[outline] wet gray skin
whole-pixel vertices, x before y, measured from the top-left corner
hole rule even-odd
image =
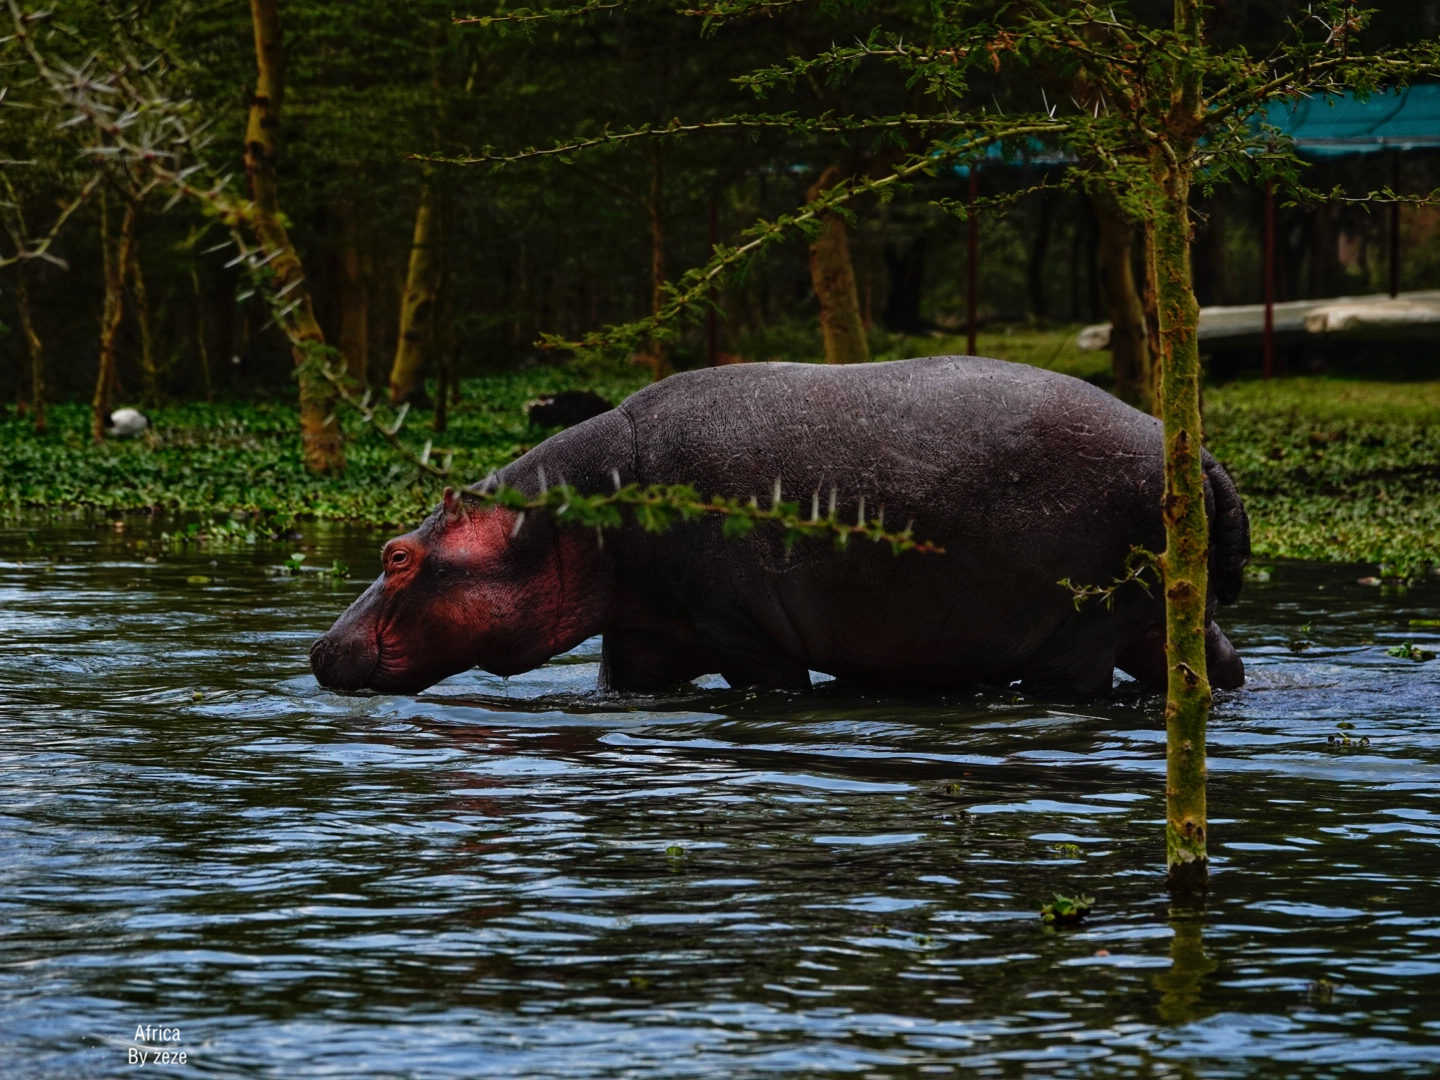
[[[831,684],[804,695],[731,693],[714,680],[681,698],[597,698],[593,643],[512,681],[466,672],[420,697],[344,698],[316,688],[306,650],[376,571],[377,534],[313,531],[309,565],[349,561],[356,580],[266,576],[292,546],[232,554],[178,553],[147,565],[121,534],[77,522],[0,528],[0,1054],[5,1077],[121,1075],[138,1025],[177,1027],[190,1063],[160,1075],[333,1076],[1235,1076],[1432,1075],[1440,1053],[1440,664],[1391,659],[1383,649],[1404,640],[1440,645],[1440,628],[1408,624],[1440,617],[1440,578],[1397,596],[1355,583],[1363,568],[1287,564],[1248,588],[1225,625],[1248,662],[1248,687],[1219,697],[1212,733],[1213,894],[1203,915],[1172,913],[1162,885],[1160,702],[1123,686],[1114,701],[1077,707],[989,687],[939,695],[855,693]],[[1078,930],[1045,929],[1036,912],[1055,891],[1096,897],[1095,915]],[[1331,746],[1342,735],[1369,737],[1369,746]]]

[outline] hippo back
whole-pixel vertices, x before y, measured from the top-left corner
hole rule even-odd
[[[1135,587],[1122,591],[1112,612],[1095,603],[1078,612],[1059,579],[1101,585],[1116,579],[1133,544],[1162,550],[1163,441],[1159,422],[1083,381],[1028,366],[972,357],[938,357],[867,365],[747,364],[682,373],[638,391],[616,409],[551,439],[504,470],[502,480],[525,489],[537,485],[539,470],[594,491],[622,482],[691,484],[703,493],[768,499],[778,480],[784,498],[827,512],[832,496],[842,519],[884,512],[886,523],[945,547],[944,555],[892,554],[887,546],[858,541],[842,553],[826,541],[806,541],[789,550],[766,529],[738,541],[721,540],[719,521],[705,518],[659,538],[631,533],[616,546],[622,575],[668,610],[684,611],[702,641],[733,652],[751,639],[777,643],[816,670],[857,678],[875,672],[945,683],[1009,676],[1099,683],[1099,673],[1066,668],[1096,664],[1096,637],[1121,640],[1157,617],[1159,601]]]

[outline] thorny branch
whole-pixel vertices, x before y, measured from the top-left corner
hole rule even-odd
[[[1122,587],[1132,582],[1137,584],[1149,595],[1151,591],[1151,583],[1145,580],[1144,575],[1148,572],[1159,575],[1159,556],[1140,546],[1132,546],[1124,564],[1125,574],[1107,586],[1091,585],[1078,585],[1069,578],[1060,579],[1057,583],[1071,593],[1077,612],[1089,600],[1100,599],[1108,610],[1112,608],[1115,594]]]

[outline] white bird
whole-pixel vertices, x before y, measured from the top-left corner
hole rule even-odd
[[[105,431],[110,437],[123,438],[138,436],[149,426],[149,419],[138,410],[131,408],[121,408],[110,413],[109,420],[110,425]]]

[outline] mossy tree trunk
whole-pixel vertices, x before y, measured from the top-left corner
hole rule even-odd
[[[831,211],[821,215],[819,229],[809,247],[809,263],[813,287],[818,301],[825,361],[833,364],[866,363],[872,359],[862,315],[845,219],[838,213]],[[843,165],[832,165],[823,172],[807,192],[807,201],[812,201],[851,175],[853,170]]]
[[[425,399],[423,378],[425,365],[433,338],[432,325],[439,288],[442,263],[440,256],[440,203],[438,186],[428,178],[422,189],[413,232],[405,286],[402,298],[398,342],[390,377],[389,394],[392,403],[419,402]]]
[[[1171,876],[1184,886],[1203,883],[1207,870],[1206,765],[1206,728],[1212,693],[1206,672],[1205,621],[1208,584],[1209,528],[1205,509],[1202,452],[1203,431],[1199,404],[1201,371],[1197,339],[1198,309],[1191,282],[1188,176],[1172,167],[1160,178],[1166,195],[1154,219],[1156,282],[1161,344],[1159,397],[1166,451],[1163,513],[1167,544],[1162,560],[1166,600],[1167,658],[1167,862]]]
[[[1152,187],[1149,220],[1159,336],[1159,405],[1164,428],[1165,482],[1162,509],[1167,543],[1161,564],[1166,603],[1167,695],[1167,865],[1172,887],[1186,891],[1203,887],[1208,875],[1206,792],[1206,729],[1212,698],[1206,667],[1205,634],[1209,560],[1209,524],[1205,508],[1200,401],[1201,371],[1197,335],[1199,311],[1193,288],[1189,199],[1194,146],[1201,132],[1202,114],[1198,69],[1174,71],[1165,143],[1150,148]],[[1198,50],[1201,44],[1198,0],[1175,0],[1175,29]]]
[[[139,206],[134,200],[127,200],[118,238],[112,237],[109,222],[109,197],[102,194],[101,212],[102,260],[104,265],[105,289],[102,313],[97,376],[92,403],[92,436],[97,443],[103,441],[113,406],[113,398],[117,381],[117,340],[124,314],[127,272],[131,264]]]
[[[1147,412],[1154,413],[1154,372],[1144,306],[1134,275],[1134,228],[1125,218],[1112,194],[1100,191],[1091,198],[1098,227],[1101,292],[1111,326],[1110,345],[1116,396]]]
[[[265,250],[277,289],[294,308],[289,317],[293,328],[292,351],[299,371],[300,431],[306,464],[314,473],[342,472],[345,462],[343,437],[332,412],[336,398],[329,384],[313,368],[323,358],[324,336],[316,320],[303,269],[280,215],[276,169],[277,133],[285,85],[285,57],[277,0],[251,0],[257,67],[256,89],[251,101],[245,137],[246,173],[257,212],[255,230],[260,246]]]

